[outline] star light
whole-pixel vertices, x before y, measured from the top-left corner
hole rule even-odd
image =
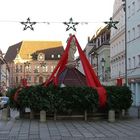
[[[113,21],[111,16],[110,21],[105,22],[103,23],[107,24],[107,28],[109,29],[113,27],[113,28],[118,29],[116,26],[117,23],[118,25],[119,21]]]
[[[71,18],[70,17],[69,22],[63,22],[63,24],[67,25],[66,31],[71,30],[69,29],[73,29],[75,32],[76,30],[75,26],[79,24],[79,22],[73,22],[73,19]]]
[[[34,28],[32,26],[36,24],[36,22],[31,22],[29,17],[28,19],[27,17],[27,21],[25,22],[19,22],[25,26],[23,29],[23,30],[27,30],[28,28],[32,30],[34,30]]]

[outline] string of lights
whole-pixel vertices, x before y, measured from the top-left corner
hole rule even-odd
[[[85,21],[77,22],[79,21],[75,22],[74,23],[73,18],[70,18],[68,22],[54,22],[44,21],[40,22],[36,21],[30,21],[32,20],[28,17],[26,21],[22,21],[6,20],[0,20],[0,22],[10,22],[8,23],[12,22],[19,23],[23,25],[24,25],[23,30],[24,31],[28,29],[32,30],[33,31],[34,31],[34,27],[32,26],[36,26],[34,25],[41,23],[46,24],[50,25],[49,24],[55,23],[59,24],[57,23],[61,23],[67,26],[66,28],[66,32],[67,31],[71,29],[74,31],[76,31],[76,27],[74,26],[80,25],[78,24],[85,25],[95,23],[102,23],[100,22],[107,24],[108,29],[112,28],[112,27],[116,29],[117,29],[116,23],[117,24],[120,22],[118,21],[113,21],[111,17],[109,21],[92,22]]]

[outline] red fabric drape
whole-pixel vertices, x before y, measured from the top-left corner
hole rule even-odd
[[[67,44],[65,51],[61,58],[59,62],[49,79],[49,80],[44,83],[44,85],[48,85],[52,80],[55,85],[58,85],[58,78],[61,73],[64,69],[67,63],[68,59],[68,53],[70,48],[70,44],[73,38],[75,39],[76,46],[78,50],[81,62],[82,62],[82,65],[85,73],[87,85],[90,87],[96,88],[99,96],[99,102],[101,107],[105,105],[106,101],[106,92],[104,88],[101,84],[92,68],[89,62],[81,48],[77,39],[75,35],[71,36],[70,37]]]
[[[74,37],[76,42],[76,46],[77,46],[81,62],[82,62],[82,64],[86,77],[86,81],[87,79],[88,86],[96,88],[99,96],[99,100],[100,106],[101,107],[105,106],[107,97],[106,91],[102,85],[101,84],[92,68],[89,62],[81,48],[75,36]]]
[[[25,78],[21,80],[21,86],[19,87],[14,95],[14,99],[17,103],[18,100],[17,99],[20,92],[21,89],[22,91],[22,87],[24,87],[28,88],[29,86],[27,84],[27,78],[26,80]]]
[[[93,70],[89,62],[81,48],[78,42],[76,37],[74,36],[76,42],[76,46],[77,46],[81,62],[82,62],[82,64],[86,77],[88,85],[92,87],[100,87],[101,85],[101,84]]]
[[[68,54],[70,46],[71,40],[72,42],[73,37],[71,36],[68,41],[66,48],[61,58],[53,72],[49,79],[44,83],[44,85],[48,85],[51,81],[56,81],[54,82],[56,86],[58,83],[58,77],[60,74],[64,69],[67,63],[68,58]]]
[[[122,78],[118,78],[117,81],[117,86],[122,86]]]

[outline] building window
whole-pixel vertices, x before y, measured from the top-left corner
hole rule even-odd
[[[51,66],[51,72],[53,72],[53,71],[55,67],[56,66]]]
[[[28,67],[28,72],[31,72],[31,66]]]
[[[39,66],[36,65],[34,71],[34,73],[38,73],[39,71]]]
[[[62,55],[58,54],[58,58],[62,57],[60,56]]]
[[[129,57],[128,62],[129,69],[131,69],[131,57],[130,59]]]
[[[16,80],[15,80],[17,84],[18,82],[18,77],[16,75]]]
[[[27,80],[30,84],[31,80],[31,76],[28,76],[27,79]]]
[[[48,66],[43,66],[42,69],[43,72],[48,72]]]
[[[139,11],[140,9],[140,0],[137,0],[137,11]]]
[[[125,43],[123,38],[122,43],[122,51],[125,50]]]
[[[22,65],[20,65],[20,71],[22,74]]]
[[[137,26],[138,37],[140,37],[140,24],[138,25]]]
[[[15,72],[18,73],[19,72],[18,67],[18,65],[16,65]]]
[[[128,6],[128,18],[130,18],[131,12],[130,6]]]
[[[136,61],[134,56],[133,58],[133,68],[137,67],[136,66]]]
[[[27,72],[31,72],[31,66],[25,66],[25,71]]]
[[[52,53],[51,58],[54,58],[54,54],[53,55]]]
[[[40,53],[38,56],[38,61],[44,61],[45,57],[43,53]]]
[[[132,5],[132,15],[136,14],[135,13],[135,2],[133,2]]]
[[[135,28],[133,28],[132,31],[132,39],[135,39]]]
[[[128,41],[130,41],[131,40],[130,31],[129,29],[128,34]]]
[[[34,83],[37,83],[37,77],[35,75],[34,79]]]
[[[138,55],[138,66],[140,66],[140,55]]]
[[[98,48],[100,45],[100,39],[99,38],[97,39],[98,43]]]

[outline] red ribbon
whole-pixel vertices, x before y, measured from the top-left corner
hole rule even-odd
[[[98,78],[92,68],[89,62],[81,48],[77,39],[75,35],[71,35],[69,39],[65,50],[61,58],[49,79],[43,84],[47,86],[52,80],[55,85],[58,85],[58,78],[59,76],[66,66],[68,59],[68,53],[70,48],[70,44],[73,38],[75,39],[76,46],[78,50],[81,62],[82,62],[82,64],[86,77],[86,81],[88,86],[91,87],[96,88],[99,96],[99,99],[100,107],[102,107],[106,105],[107,96],[105,88],[103,87],[98,79]]]

